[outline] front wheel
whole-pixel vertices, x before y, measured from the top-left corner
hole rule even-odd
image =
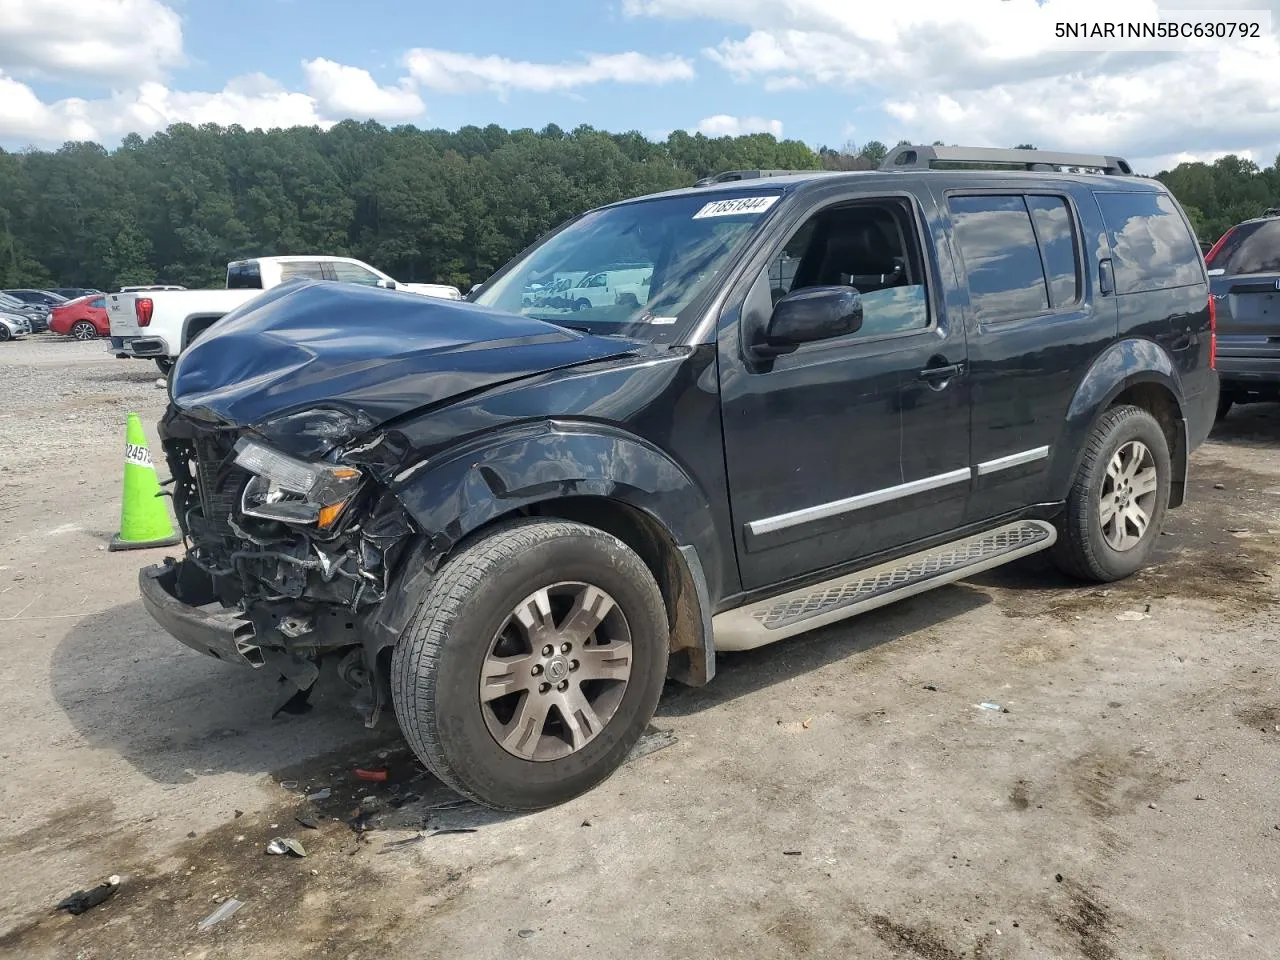
[[[1059,538],[1052,555],[1063,572],[1086,581],[1109,582],[1126,578],[1146,565],[1160,532],[1168,506],[1172,471],[1168,442],[1160,425],[1150,413],[1135,406],[1123,405],[1106,410],[1088,442],[1059,525]]]
[[[559,521],[525,520],[505,525],[462,551],[440,570],[394,651],[391,676],[396,716],[410,746],[431,772],[456,791],[486,806],[507,811],[533,811],[566,802],[601,783],[622,763],[653,715],[666,677],[669,631],[662,597],[650,569],[622,541],[594,527]]]

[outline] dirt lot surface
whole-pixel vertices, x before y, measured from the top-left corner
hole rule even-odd
[[[668,690],[654,724],[676,742],[633,760],[595,792],[555,811],[508,819],[462,804],[418,769],[391,724],[368,732],[339,690],[325,690],[310,715],[270,717],[279,695],[269,677],[219,664],[180,647],[149,620],[137,599],[136,570],[166,551],[106,552],[118,522],[125,414],[138,411],[151,434],[165,398],[151,366],[44,336],[0,347],[0,387],[6,399],[0,443],[0,620],[6,679],[0,692],[0,955],[40,958],[236,958],[808,957],[1003,960],[1042,958],[1272,958],[1280,956],[1280,688],[1277,684],[1277,532],[1280,528],[1280,409],[1238,408],[1195,458],[1189,506],[1172,514],[1156,565],[1145,575],[1103,590],[1069,585],[1037,558],[753,654],[724,656],[710,688]],[[59,899],[112,873],[125,878],[116,897],[78,917],[52,911]],[[263,847],[275,836],[301,840],[308,857],[266,856]],[[201,932],[196,925],[229,897],[246,904],[228,920]],[[380,798],[359,836],[348,823],[364,793]],[[389,768],[387,784],[355,780],[355,767]]]

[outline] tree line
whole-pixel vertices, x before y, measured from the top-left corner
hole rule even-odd
[[[0,152],[0,287],[89,286],[112,291],[124,284],[170,283],[193,287],[222,286],[228,260],[260,255],[327,254],[355,256],[406,282],[448,282],[465,289],[483,280],[545,231],[590,207],[632,196],[691,185],[701,177],[731,169],[869,169],[879,165],[889,148],[879,141],[814,150],[802,142],[762,134],[714,138],[678,131],[658,143],[636,132],[612,134],[584,126],[567,132],[551,124],[540,131],[468,126],[453,132],[347,121],[326,130],[303,128],[267,131],[178,124],[144,139],[135,133],[110,152],[97,143],[72,142],[55,151]],[[1266,169],[1230,155],[1212,164],[1191,163],[1157,174],[1183,202],[1202,240],[1214,240],[1233,224],[1280,203],[1280,162]]]

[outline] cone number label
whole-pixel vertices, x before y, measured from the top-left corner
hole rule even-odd
[[[148,448],[144,445],[126,443],[125,459],[127,464],[147,468],[154,468],[154,463]]]

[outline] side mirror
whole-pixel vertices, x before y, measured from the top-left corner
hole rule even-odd
[[[854,289],[845,286],[807,287],[789,294],[776,303],[765,333],[764,342],[755,346],[755,351],[762,356],[775,356],[790,352],[801,344],[835,338],[857,332],[862,327],[864,315],[860,294]]]
[[[397,285],[396,281],[388,279],[381,279],[377,281],[376,285],[381,288],[393,290],[397,288]]]

